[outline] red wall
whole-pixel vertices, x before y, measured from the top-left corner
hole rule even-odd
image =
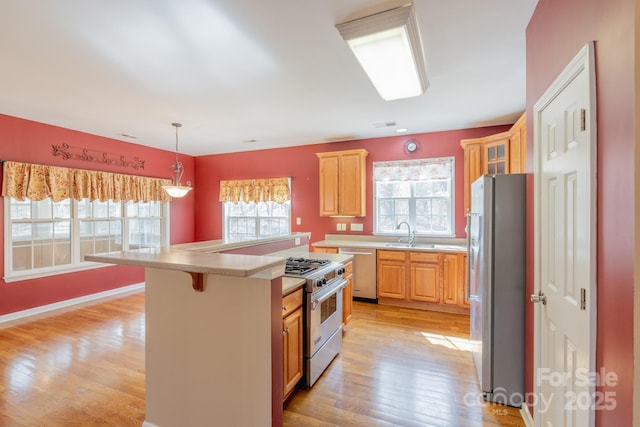
[[[461,139],[480,137],[508,130],[509,126],[489,127],[352,141],[299,146],[287,148],[196,157],[196,181],[199,187],[196,197],[196,241],[222,238],[222,209],[219,201],[219,180],[288,177],[292,177],[292,231],[311,231],[311,242],[322,240],[326,234],[371,234],[373,229],[372,202],[372,162],[381,161],[433,157],[455,156],[455,203],[456,217],[455,229],[457,237],[464,237],[465,219],[463,213],[463,151],[460,145]],[[369,152],[367,159],[367,216],[363,218],[328,218],[319,216],[319,165],[316,153],[351,149],[364,148]],[[336,223],[363,223],[363,232],[336,232]],[[420,148],[411,155],[404,151],[404,143],[409,139],[418,139]],[[298,216],[302,221],[301,225],[295,225],[295,220]]]
[[[0,159],[81,169],[102,170],[126,174],[169,178],[169,166],[175,159],[175,152],[155,149],[49,125],[21,119],[0,114]],[[73,273],[50,276],[43,278],[6,283],[0,283],[0,315],[15,312],[108,290],[144,281],[144,272],[142,268],[126,266],[110,266],[102,268]],[[131,168],[107,165],[79,160],[65,160],[52,154],[52,145],[62,144],[130,156],[136,156],[145,161],[145,169],[137,171]],[[194,205],[196,188],[187,197],[172,201],[170,207],[171,230],[170,243],[180,243],[194,241]],[[181,156],[186,169],[184,181],[189,180],[194,181],[193,174],[195,169],[193,157]],[[0,266],[4,277],[4,245],[0,245]],[[0,223],[4,222],[4,209],[0,209]],[[0,233],[4,242],[4,227],[0,225]],[[171,139],[171,134],[168,130],[167,140]]]
[[[540,0],[527,29],[527,113],[530,122],[534,104],[568,63],[587,42],[595,40],[598,156],[597,178],[597,368],[617,373],[619,381],[615,387],[599,388],[598,391],[615,392],[616,409],[596,411],[596,426],[632,426],[633,369],[634,231],[634,144],[635,87],[634,64],[634,0]],[[533,371],[532,356],[533,317],[528,312],[528,328],[527,391],[531,393]],[[529,170],[533,153],[533,126],[528,126],[528,148]],[[528,292],[533,292],[532,256],[529,256]]]

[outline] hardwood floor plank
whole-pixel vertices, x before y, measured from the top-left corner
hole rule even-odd
[[[516,409],[481,402],[473,363],[468,346],[468,316],[425,311],[354,302],[352,322],[345,328],[343,349],[311,390],[297,390],[284,412],[284,427],[338,427],[515,426],[524,426]],[[145,402],[144,351],[145,345],[144,292],[131,295],[21,321],[15,321],[0,328],[0,427],[65,427],[74,426],[117,427],[140,426],[144,420]]]

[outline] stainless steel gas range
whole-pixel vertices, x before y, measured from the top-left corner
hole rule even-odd
[[[306,280],[304,288],[304,308],[303,312],[304,326],[304,342],[303,346],[304,360],[304,383],[307,388],[312,386],[339,352],[342,345],[342,290],[348,282],[343,278],[344,268],[342,264],[326,260],[290,257],[286,261],[285,276],[300,277]]]

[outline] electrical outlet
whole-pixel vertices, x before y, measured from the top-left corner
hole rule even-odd
[[[351,223],[350,226],[350,230],[353,231],[363,231],[363,224],[359,223]]]
[[[296,225],[301,225],[301,219],[302,218],[298,217],[296,219]]]

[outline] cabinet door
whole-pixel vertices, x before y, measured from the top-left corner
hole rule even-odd
[[[366,216],[366,206],[364,193],[365,173],[361,154],[345,154],[340,157],[339,176],[339,205],[340,215]]]
[[[484,174],[497,174],[510,173],[509,152],[509,138],[507,138],[494,141],[485,145],[484,150]]]
[[[319,158],[320,180],[319,186],[320,202],[320,216],[324,216],[339,215],[339,156],[324,156]]]
[[[302,317],[302,309],[300,308],[286,317],[283,321],[283,359],[284,363],[283,367],[284,383],[283,396],[287,397],[302,377],[302,366],[303,361],[302,356],[302,338],[303,334]]]
[[[406,285],[405,276],[406,278],[405,261],[378,260],[378,296],[391,298],[402,299],[406,299]]]
[[[411,275],[410,296],[411,300],[438,303],[440,302],[440,291],[439,293],[440,280],[439,265],[431,263],[422,263],[412,262],[410,266]]]
[[[457,305],[462,295],[459,295],[460,286],[459,277],[460,274],[458,262],[458,255],[454,254],[445,254],[443,258],[443,303],[448,304]]]
[[[459,293],[461,296],[459,304],[462,307],[469,308],[470,306],[467,284],[467,254],[460,254],[459,257],[459,274],[458,272],[460,290]]]
[[[350,320],[352,315],[353,299],[353,276],[349,275],[347,278],[348,284],[343,290],[343,322],[342,320],[343,326],[347,324]]]
[[[481,157],[482,152],[480,144],[470,144],[465,146],[464,159],[464,212],[466,213],[470,210],[471,184],[483,173]]]

